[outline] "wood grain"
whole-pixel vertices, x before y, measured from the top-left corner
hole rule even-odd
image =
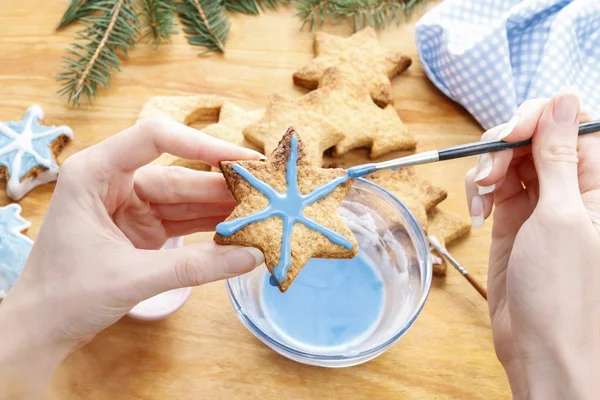
[[[382,356],[366,364],[348,369],[324,369],[297,364],[273,353],[247,331],[237,319],[228,302],[223,282],[195,288],[190,300],[178,313],[161,323],[143,324],[126,318],[100,334],[92,343],[71,355],[58,370],[51,384],[47,399],[280,399],[505,399],[510,397],[506,378],[494,354],[487,305],[469,284],[452,269],[444,280],[435,278],[427,304],[417,322],[403,339]],[[153,95],[215,94],[237,99],[240,106],[262,108],[272,90],[293,99],[306,91],[292,86],[292,73],[311,58],[313,35],[301,28],[291,8],[257,17],[234,16],[226,53],[202,57],[178,35],[173,42],[155,50],[152,46],[138,45],[115,78],[109,93],[102,92],[94,108],[71,109],[56,93],[58,87],[54,78],[60,71],[61,58],[74,35],[73,27],[57,34],[54,29],[69,1],[0,0],[0,120],[20,119],[27,107],[36,102],[44,108],[48,124],[68,124],[75,130],[75,139],[67,148],[60,159],[96,143],[132,124],[145,101]],[[446,98],[427,80],[416,53],[413,22],[381,32],[380,39],[387,47],[398,49],[413,57],[413,66],[393,82],[393,94],[399,115],[419,139],[419,151],[479,140],[482,130],[463,109]],[[418,167],[418,173],[450,192],[441,208],[467,214],[462,178],[475,159],[461,159],[441,164]],[[485,284],[490,229],[490,222],[451,248],[452,254]],[[24,217],[34,223],[28,234],[35,239],[52,194],[53,184],[36,189],[21,201]],[[326,26],[328,31],[348,36],[351,26]],[[8,204],[4,181],[0,185],[0,205]],[[358,150],[346,156],[350,160],[365,157],[366,152]],[[186,241],[208,240],[209,235],[191,235]]]

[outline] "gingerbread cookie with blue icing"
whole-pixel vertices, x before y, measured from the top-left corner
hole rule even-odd
[[[348,177],[344,169],[324,169],[312,164],[304,149],[304,144],[294,129],[290,127],[268,160],[263,161],[224,161],[219,164],[226,180],[238,204],[230,216],[222,223],[217,226],[214,241],[219,244],[249,246],[257,248],[264,253],[267,267],[272,275],[272,280],[282,292],[286,291],[305,264],[312,258],[353,258],[358,252],[358,246],[355,238],[340,216],[337,209],[354,181]]]
[[[65,146],[73,138],[73,131],[68,126],[44,126],[39,123],[45,117],[42,108],[37,105],[32,105],[27,111],[21,121],[0,122],[0,177],[4,177],[7,181],[7,196],[13,200],[19,200],[36,186],[57,180],[59,168],[55,158]]]
[[[21,208],[18,204],[11,204],[4,207],[0,207],[0,299],[3,299],[14,284],[21,272],[26,262],[34,242],[21,232],[29,228],[31,224],[20,216]]]

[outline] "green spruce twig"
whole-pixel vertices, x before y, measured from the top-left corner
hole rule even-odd
[[[82,96],[86,96],[90,104],[96,96],[98,85],[108,90],[113,70],[119,70],[121,62],[119,58],[120,53],[127,57],[127,51],[134,47],[138,32],[139,21],[131,0],[98,0],[95,7],[100,13],[81,18],[87,27],[78,34],[78,39],[68,51],[71,57],[64,57],[63,72],[56,78],[63,83],[59,94],[68,96],[68,102],[74,106],[80,105]]]
[[[254,15],[258,15],[262,11],[266,9],[276,9],[280,4],[285,2],[280,0],[223,0],[223,3],[227,11],[233,12],[237,12],[245,14]]]
[[[57,30],[63,28],[73,22],[94,12],[94,6],[99,0],[72,0],[68,7],[63,16],[57,27]]]
[[[177,33],[176,25],[174,20],[176,15],[173,3],[169,0],[142,0],[142,8],[141,13],[144,23],[144,28],[142,34],[142,38],[146,38],[149,37],[149,44],[154,43],[157,47],[165,40],[169,40],[173,34]]]
[[[298,11],[298,16],[304,21],[304,25],[308,25],[312,31],[313,30],[324,23],[327,16],[331,17],[337,22],[348,20],[352,21],[356,30],[359,30],[368,25],[376,29],[383,29],[394,22],[399,24],[402,18],[408,18],[418,6],[427,0],[296,0],[295,5]]]
[[[230,23],[221,0],[182,0],[177,6],[177,10],[181,21],[184,26],[184,32],[190,44],[204,47],[206,49],[205,53],[218,51],[224,52],[225,48],[224,43],[226,42],[230,28]]]
[[[294,3],[298,11],[297,15],[303,22],[302,29],[308,24],[310,30],[313,30],[317,27],[323,25],[327,16],[331,16],[331,0],[296,0]]]

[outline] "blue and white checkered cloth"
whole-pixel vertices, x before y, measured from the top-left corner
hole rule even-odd
[[[508,121],[521,103],[528,99],[552,96],[564,86],[575,86],[581,94],[582,108],[595,118],[600,118],[600,0],[447,0],[431,10],[416,25],[416,39],[420,57],[426,73],[436,86],[449,97],[464,106],[486,129]]]

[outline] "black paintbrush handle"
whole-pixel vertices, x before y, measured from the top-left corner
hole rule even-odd
[[[506,142],[501,140],[491,141],[476,142],[444,149],[438,150],[439,161],[441,161],[493,152],[505,150],[531,145],[532,139],[516,142]],[[595,121],[582,124],[579,127],[579,135],[582,135],[600,131],[600,121]]]

